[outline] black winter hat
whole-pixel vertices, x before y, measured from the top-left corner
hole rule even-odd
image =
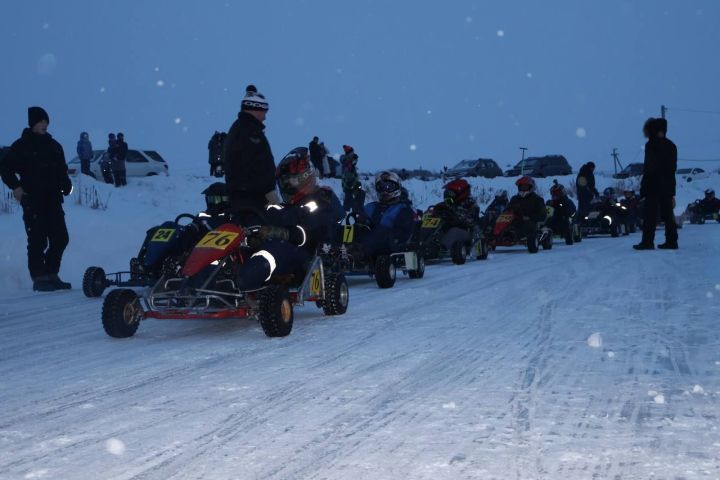
[[[45,119],[49,124],[49,117],[46,111],[42,108],[38,106],[28,107],[28,124],[31,129],[35,124],[36,124]]]
[[[244,98],[241,104],[241,110],[244,111],[250,110],[259,111],[266,111],[269,109],[269,105],[264,95],[260,94],[255,86],[251,84],[246,87],[246,93]]]

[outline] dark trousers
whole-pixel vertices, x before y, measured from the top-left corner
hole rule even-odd
[[[677,243],[678,237],[672,203],[673,199],[672,196],[646,196],[643,217],[643,223],[642,244],[654,244],[655,231],[657,223],[658,215],[665,224],[665,240],[669,243]]]
[[[39,277],[50,274],[58,274],[63,253],[69,242],[69,237],[65,222],[64,213],[61,204],[40,207],[24,207],[23,218],[27,236],[28,266],[31,278],[35,280]]]
[[[263,242],[259,250],[271,256],[275,263],[274,275],[281,275],[294,274],[300,278],[304,277],[306,268],[310,255],[302,248],[288,242],[277,240],[268,240]],[[262,287],[270,272],[270,265],[266,257],[262,255],[251,255],[239,270],[237,280],[240,290],[254,290]]]
[[[343,207],[346,212],[351,212],[360,213],[364,211],[365,191],[361,189],[352,189],[350,190],[344,190]]]
[[[87,175],[94,177],[96,177],[91,173],[90,166],[90,159],[81,159],[80,164],[81,162],[81,173]]]
[[[114,180],[114,184],[116,187],[123,186],[127,185],[126,180],[126,171],[124,170],[114,170],[113,173]]]

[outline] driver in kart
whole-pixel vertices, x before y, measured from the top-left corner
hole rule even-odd
[[[518,216],[513,224],[513,228],[517,228],[522,237],[529,237],[537,234],[538,223],[545,221],[547,214],[544,201],[542,197],[535,193],[536,187],[535,183],[532,177],[526,175],[516,181],[516,185],[518,189],[518,193],[511,198],[507,208],[511,210]]]
[[[255,251],[244,263],[240,269],[236,278],[238,288],[242,291],[246,291],[258,289],[275,274],[298,274],[303,277],[306,266],[321,244],[330,240],[338,223],[345,215],[341,202],[330,188],[318,186],[318,173],[310,160],[308,147],[297,147],[290,151],[279,163],[276,173],[276,180],[283,198],[283,205],[269,205],[265,213],[265,220],[256,232],[251,233],[248,238],[248,244]]]
[[[443,216],[449,226],[470,230],[474,229],[478,226],[480,209],[475,198],[471,196],[471,185],[464,179],[456,179],[445,185],[443,195],[444,201],[436,205],[433,210],[436,214]]]
[[[383,171],[376,175],[374,185],[379,201],[371,202],[364,206],[364,214],[358,216],[357,223],[365,227],[357,230],[358,242],[364,255],[371,258],[379,255],[395,253],[403,249],[413,232],[415,221],[415,213],[408,198],[404,198],[401,180],[395,172]]]
[[[555,232],[563,234],[567,231],[570,220],[576,212],[577,208],[573,201],[569,198],[563,185],[555,182],[550,189],[551,199],[547,201],[546,205],[552,208],[552,214],[547,220],[546,225]]]

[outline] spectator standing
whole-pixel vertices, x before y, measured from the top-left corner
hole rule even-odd
[[[93,152],[92,145],[89,139],[89,134],[86,132],[82,132],[76,148],[77,154],[81,164],[81,173],[95,178],[95,176],[90,169],[90,163],[93,157]]]
[[[126,159],[128,150],[128,146],[124,139],[124,133],[117,133],[117,141],[114,160],[113,161],[113,174],[115,187],[118,187],[127,185],[126,178]]]

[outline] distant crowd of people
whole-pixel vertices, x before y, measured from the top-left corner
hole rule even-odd
[[[109,184],[113,184],[118,187],[127,185],[126,174],[126,161],[128,150],[128,146],[125,141],[123,133],[110,133],[108,136],[108,146],[105,152],[102,153],[99,163],[104,181]],[[91,170],[90,166],[95,154],[88,133],[82,132],[78,141],[76,150],[81,166],[81,173],[91,176],[95,179],[95,175]]]

